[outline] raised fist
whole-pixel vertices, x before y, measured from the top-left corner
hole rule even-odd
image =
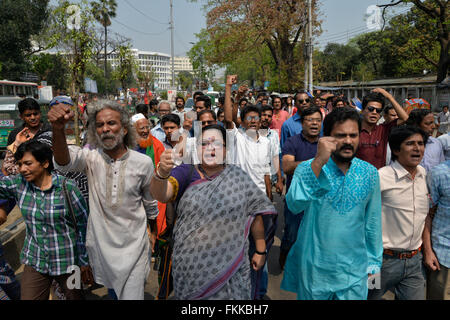
[[[68,121],[72,120],[74,116],[74,113],[69,105],[60,103],[51,107],[47,115],[48,120],[51,124],[54,129],[63,129],[65,125]]]

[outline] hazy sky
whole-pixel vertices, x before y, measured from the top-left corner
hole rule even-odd
[[[169,27],[170,13],[170,0],[116,0],[118,4],[116,17],[110,27],[113,31],[132,39],[134,48],[147,51],[155,51],[170,54],[170,31]],[[366,17],[366,10],[370,5],[385,4],[391,0],[321,0],[320,12],[322,13],[322,35],[316,39],[316,43],[321,49],[329,42],[345,43],[347,39],[360,33],[367,32]],[[196,42],[195,34],[206,26],[205,15],[202,7],[205,0],[200,0],[193,2],[186,0],[173,0],[174,6],[174,23],[175,27],[174,44],[174,55],[185,55],[192,45],[190,42]],[[396,12],[404,12],[407,8],[401,7]],[[57,0],[51,0],[52,4]]]

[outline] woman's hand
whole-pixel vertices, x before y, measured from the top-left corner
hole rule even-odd
[[[252,258],[251,263],[254,270],[257,271],[261,269],[264,265],[266,257],[266,255],[260,255],[262,254],[255,253]]]
[[[161,175],[162,176],[168,176],[171,172],[175,165],[175,163],[173,159],[173,150],[166,150],[161,154],[160,158],[159,167],[157,174]]]

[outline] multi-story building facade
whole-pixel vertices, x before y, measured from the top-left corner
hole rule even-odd
[[[174,56],[174,68],[175,78],[176,78],[179,72],[184,71],[188,72],[192,74],[193,74],[193,67],[189,57],[176,56],[175,58]]]
[[[131,49],[138,66],[138,70],[142,72],[151,71],[155,74],[155,87],[162,90],[166,90],[170,88],[171,84],[171,56],[167,54],[157,52],[143,51],[136,49]],[[106,59],[110,62],[113,69],[117,66],[118,62],[118,54],[110,54]]]

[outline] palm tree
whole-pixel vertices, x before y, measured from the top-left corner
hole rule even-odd
[[[92,11],[95,18],[105,29],[105,34],[104,57],[104,68],[105,80],[107,77],[107,27],[111,25],[111,18],[114,18],[116,16],[116,12],[117,4],[115,0],[99,0],[96,2],[92,2],[91,5]]]

